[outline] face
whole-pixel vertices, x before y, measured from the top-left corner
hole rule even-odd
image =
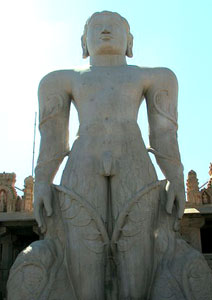
[[[97,55],[125,55],[127,47],[127,33],[126,28],[123,23],[119,17],[111,14],[100,14],[93,17],[90,22],[88,26],[86,42],[87,42],[87,46],[90,56]]]

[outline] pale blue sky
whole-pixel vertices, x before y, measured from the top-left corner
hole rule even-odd
[[[15,172],[17,176],[17,186],[22,188],[25,177],[31,174],[34,114],[37,109],[37,87],[40,80],[46,73],[58,69],[70,68],[88,63],[88,60],[82,60],[80,39],[85,21],[93,12],[105,10],[117,11],[129,21],[134,39],[134,57],[128,60],[129,64],[153,67],[161,66],[170,68],[176,73],[179,83],[179,141],[182,159],[185,169],[185,179],[189,170],[194,169],[198,175],[200,185],[209,179],[208,170],[209,164],[212,159],[211,117],[212,55],[212,0],[197,1],[193,0],[179,0],[119,1],[45,0],[8,0],[0,2],[1,46],[0,50],[1,93],[1,108],[0,129],[1,139],[0,172]],[[144,138],[147,144],[147,125],[145,107],[143,107],[139,115],[139,121]],[[77,116],[72,109],[70,129],[72,141],[77,129]],[[36,147],[36,159],[38,154],[39,142],[39,134],[37,130]]]

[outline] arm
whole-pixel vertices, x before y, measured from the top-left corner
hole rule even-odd
[[[43,206],[44,206],[49,217],[52,213],[51,198],[51,185],[55,175],[63,159],[67,154],[69,150],[68,139],[69,109],[70,111],[70,97],[64,87],[63,81],[60,72],[53,72],[44,77],[41,82],[38,89],[39,107],[39,127],[41,136],[40,149],[37,165],[35,171],[35,180],[34,203],[35,217],[40,227],[44,226],[42,214]]]
[[[184,212],[185,200],[184,184],[183,171],[183,167],[181,162],[177,138],[177,131],[178,127],[177,122],[177,108],[178,86],[177,80],[174,74],[169,69],[161,69],[153,69],[153,72],[150,85],[145,95],[147,103],[149,126],[149,134],[150,146],[149,151],[155,155],[157,162],[168,182],[166,187],[167,193],[167,201],[166,210],[171,215],[174,202],[176,203],[178,212],[178,217],[181,218]]]

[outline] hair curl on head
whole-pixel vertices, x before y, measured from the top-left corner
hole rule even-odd
[[[81,43],[83,51],[83,58],[87,58],[89,56],[89,52],[88,52],[86,40],[88,27],[93,17],[94,17],[100,14],[111,14],[117,16],[122,22],[126,29],[126,30],[128,37],[127,48],[126,52],[126,56],[131,57],[133,56],[132,48],[133,46],[133,36],[130,32],[130,27],[128,21],[123,17],[119,14],[115,12],[107,11],[103,11],[101,12],[97,12],[91,15],[86,22],[86,25],[85,23],[83,34],[81,38]]]

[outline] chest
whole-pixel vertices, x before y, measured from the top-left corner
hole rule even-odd
[[[98,99],[98,101],[109,102],[114,100],[119,101],[119,98],[123,103],[126,99],[130,100],[134,99],[139,101],[142,97],[143,89],[142,82],[131,72],[112,71],[108,70],[103,70],[101,71],[87,72],[79,76],[74,88],[73,93],[74,101],[79,102],[89,100],[89,101]]]

